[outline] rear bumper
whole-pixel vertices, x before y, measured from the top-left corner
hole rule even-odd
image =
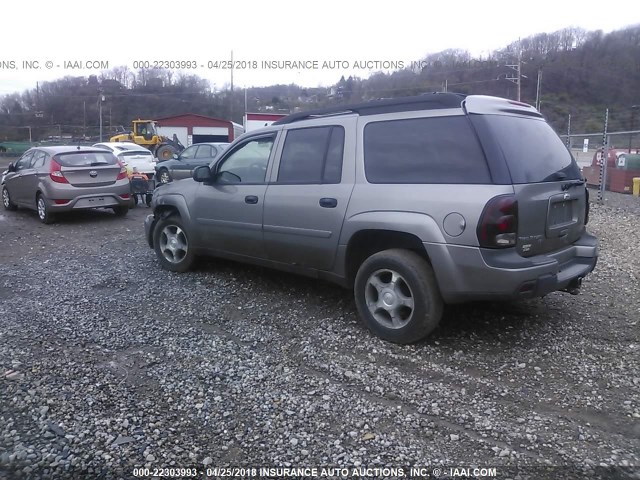
[[[551,292],[579,287],[580,281],[596,267],[598,253],[596,238],[585,232],[579,240],[564,249],[546,254],[527,258],[522,257],[513,249],[495,250],[461,246],[424,243],[425,247],[433,264],[443,297],[448,304],[474,300],[511,299],[541,297]]]
[[[84,195],[76,197],[67,203],[59,204],[53,200],[49,200],[50,204],[49,207],[51,211],[59,212],[90,209],[97,208],[105,208],[129,206],[130,198],[129,192],[126,193],[127,197],[123,198],[116,194],[100,194]]]

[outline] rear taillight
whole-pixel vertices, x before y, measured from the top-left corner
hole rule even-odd
[[[126,168],[121,161],[118,160],[118,164],[120,167],[120,171],[117,176],[116,180],[122,180],[127,178],[127,172]]]
[[[68,199],[56,199],[55,198],[54,203],[58,205],[69,203],[71,201]]]
[[[480,218],[479,224],[477,228],[477,236],[481,247],[490,248],[504,248],[511,247],[516,245],[518,222],[518,214],[517,201],[514,195],[501,195],[491,199],[486,205]]]
[[[61,170],[61,165],[52,159],[50,163],[50,177],[54,182],[59,183],[63,183],[68,184],[68,181]]]
[[[128,199],[130,198],[130,194],[126,193],[119,196],[124,199]]]
[[[588,188],[585,187],[585,191],[586,195],[585,200],[586,203],[585,208],[585,212],[584,225],[587,225],[589,218],[590,205],[589,198],[589,192]]]

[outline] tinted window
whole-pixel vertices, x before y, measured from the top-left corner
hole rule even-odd
[[[549,125],[541,119],[527,118],[499,115],[473,116],[473,122],[485,122],[491,135],[497,142],[505,157],[513,183],[530,183],[582,178],[580,170],[572,156],[561,140]]]
[[[230,172],[235,176],[238,183],[264,183],[269,159],[274,140],[273,136],[263,137],[250,140],[236,147],[222,163],[218,172]]]
[[[147,157],[151,160],[153,157],[152,153],[150,151],[136,150],[126,150],[119,153],[118,152],[118,156],[122,158],[131,157],[142,156]]]
[[[17,161],[16,166],[16,171],[19,171],[28,168],[35,152],[33,151],[29,151],[31,152],[27,152]]]
[[[212,147],[208,145],[201,145],[198,150],[195,156],[195,158],[210,158],[214,156],[212,151]]]
[[[278,178],[278,183],[293,183],[297,184],[304,183],[314,184],[325,183],[339,183],[341,176],[343,151],[344,147],[344,132],[342,127],[329,127],[306,128],[288,131],[279,167]]]
[[[370,123],[365,127],[364,140],[365,169],[367,180],[372,183],[455,183],[489,184],[491,179],[484,154],[467,117],[463,116],[424,118]]]
[[[113,153],[107,152],[75,152],[71,153],[66,153],[55,156],[56,162],[65,167],[87,167],[92,166],[113,165],[117,164],[117,160]]]
[[[186,149],[180,154],[179,158],[182,159],[189,160],[187,159],[192,159],[196,155],[196,151],[198,148],[197,144],[196,146],[191,146]]]
[[[45,161],[46,157],[46,153],[41,151],[37,151],[34,155],[32,160],[31,163],[31,168],[40,168],[44,166]]]
[[[340,183],[342,174],[342,169],[344,149],[344,129],[341,127],[333,127],[327,154],[323,178],[323,183]]]

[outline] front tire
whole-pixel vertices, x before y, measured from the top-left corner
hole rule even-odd
[[[186,272],[192,267],[195,257],[192,246],[185,228],[180,218],[175,214],[170,217],[160,220],[154,228],[153,239],[154,249],[162,267],[167,270],[178,272]]]
[[[2,192],[2,199],[4,208],[9,211],[14,211],[17,209],[17,205],[12,201],[8,190],[5,185],[4,187],[3,185]]]
[[[42,194],[40,192],[37,196],[36,201],[37,213],[39,218],[41,222],[45,224],[49,224],[54,223],[55,219],[54,215],[50,211],[49,205],[46,197]]]
[[[384,340],[401,344],[407,344],[419,341],[436,329],[442,316],[443,302],[433,269],[425,259],[413,251],[401,249],[389,249],[377,253],[366,259],[360,267],[356,276],[354,291],[356,305],[361,318],[368,329]]]

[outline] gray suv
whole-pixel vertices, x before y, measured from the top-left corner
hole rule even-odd
[[[194,169],[193,182],[162,186],[154,193],[153,212],[145,221],[147,239],[164,269],[182,272],[190,269],[199,254],[223,257],[329,280],[354,290],[356,306],[366,326],[381,338],[398,343],[416,342],[437,328],[445,304],[484,299],[511,299],[539,297],[558,290],[577,294],[582,280],[596,266],[597,246],[595,237],[585,231],[589,213],[588,194],[576,162],[557,135],[534,108],[526,104],[493,97],[439,93],[296,113],[236,140],[215,163]]]

